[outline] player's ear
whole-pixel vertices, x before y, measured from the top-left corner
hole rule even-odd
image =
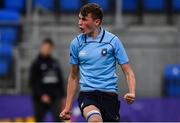
[[[96,26],[99,26],[101,24],[101,20],[100,19],[96,19],[95,22]]]

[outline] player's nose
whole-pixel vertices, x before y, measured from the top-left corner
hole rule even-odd
[[[79,26],[82,26],[82,21],[81,18],[78,22]]]

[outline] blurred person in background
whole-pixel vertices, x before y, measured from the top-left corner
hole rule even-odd
[[[63,79],[60,67],[57,61],[52,56],[52,52],[54,48],[54,44],[52,40],[48,38],[44,40],[41,46],[40,52],[39,54],[32,64],[30,68],[30,85],[32,92],[32,97],[34,108],[35,115],[35,119],[37,122],[41,122],[44,120],[46,112],[50,111],[52,113],[53,117],[56,122],[60,121],[59,114],[61,107],[63,104],[63,99],[65,95]]]
[[[72,42],[70,48],[70,64],[72,64],[68,80],[67,94],[66,103],[64,110],[60,113],[60,117],[65,120],[69,120],[71,116],[71,109],[74,97],[78,84],[80,84],[80,91],[78,99],[79,106],[83,117],[89,122],[119,122],[120,120],[119,112],[120,106],[120,102],[118,98],[118,87],[117,83],[118,81],[118,77],[116,74],[116,60],[121,67],[123,71],[127,81],[129,89],[128,93],[124,95],[125,101],[129,104],[133,103],[135,98],[135,82],[136,84],[134,73],[130,65],[129,60],[123,45],[118,37],[102,28],[101,25],[103,17],[103,13],[101,7],[94,3],[90,3],[85,5],[80,9],[79,18],[79,27],[82,33],[75,38]]]

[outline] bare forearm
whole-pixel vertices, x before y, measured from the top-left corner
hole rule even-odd
[[[131,70],[127,72],[126,75],[127,83],[128,81],[129,92],[135,94],[135,90],[136,82],[134,74],[132,70]]]
[[[136,82],[134,73],[132,69],[131,68],[130,64],[126,64],[122,65],[122,68],[126,78],[128,84],[129,92],[124,95],[124,98],[128,104],[132,104],[134,102],[135,98],[135,90]]]
[[[71,75],[70,75],[68,79],[67,94],[66,103],[66,107],[69,111],[71,108],[72,104],[74,95],[75,95],[78,84],[77,83],[78,79],[77,81],[77,76],[76,78],[72,78]]]

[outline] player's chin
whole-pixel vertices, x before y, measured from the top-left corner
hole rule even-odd
[[[89,33],[89,31],[84,29],[83,30],[82,28],[81,33],[85,35]]]
[[[83,30],[81,30],[81,33],[85,35],[87,34],[87,32]]]
[[[84,29],[80,27],[79,28],[81,32],[81,33],[85,34],[86,33]]]

